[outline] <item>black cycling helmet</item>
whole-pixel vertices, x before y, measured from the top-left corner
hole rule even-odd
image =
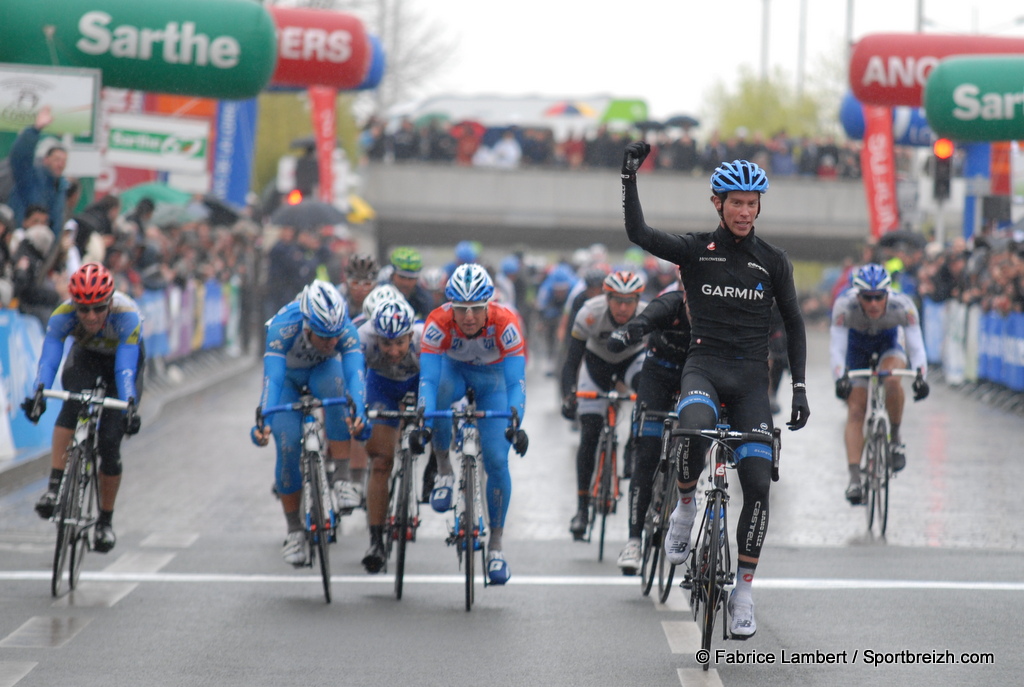
[[[373,255],[362,253],[352,255],[346,268],[347,279],[359,281],[376,281],[379,271],[379,266]]]

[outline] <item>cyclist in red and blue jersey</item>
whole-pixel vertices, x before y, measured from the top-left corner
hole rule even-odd
[[[423,323],[416,321],[412,307],[399,296],[381,302],[376,307],[370,319],[359,327],[358,332],[366,366],[366,401],[368,409],[383,410],[398,410],[401,402],[408,393],[416,394],[419,383],[419,357]],[[372,462],[367,491],[367,518],[371,543],[362,561],[368,573],[379,573],[384,567],[387,555],[383,537],[388,508],[389,482],[392,473],[399,423],[398,419],[379,418],[372,420],[372,433],[365,446]]]
[[[907,295],[890,291],[891,279],[885,268],[878,264],[867,264],[858,269],[853,276],[853,286],[836,299],[833,309],[830,333],[830,356],[837,397],[848,402],[848,415],[844,435],[850,479],[845,498],[853,505],[862,504],[864,496],[860,468],[860,459],[864,443],[863,429],[867,405],[867,378],[852,379],[845,374],[848,369],[868,369],[872,354],[879,354],[879,370],[904,369],[908,364],[919,373],[913,384],[914,400],[920,401],[929,395],[929,386],[925,380],[927,357],[917,309],[912,299]],[[905,447],[899,435],[905,399],[899,375],[883,378],[886,394],[886,407],[890,421],[890,449],[893,471],[898,472],[906,466]],[[908,351],[899,344],[899,328],[904,330]]]
[[[678,426],[693,429],[714,428],[719,421],[719,409],[724,402],[732,429],[764,435],[764,442],[748,442],[736,447],[737,471],[743,492],[743,505],[737,524],[738,559],[737,580],[728,602],[731,636],[744,640],[756,632],[751,585],[767,530],[772,464],[773,423],[768,390],[769,381],[768,358],[772,303],[777,302],[787,334],[787,346],[793,384],[790,430],[802,429],[809,416],[805,379],[806,335],[793,278],[793,267],[786,254],[755,234],[754,223],[761,210],[761,195],[769,189],[767,175],[758,165],[742,159],[721,163],[711,176],[711,201],[719,217],[719,226],[712,232],[677,235],[658,231],[645,224],[637,189],[637,170],[651,150],[642,140],[626,146],[621,174],[626,233],[631,241],[652,254],[679,265],[691,322],[691,339],[682,373]],[[687,442],[691,450],[679,452],[679,503],[671,516],[666,541],[666,561],[682,564],[690,550],[690,532],[696,516],[695,492],[708,441]]]
[[[49,319],[37,373],[35,398],[26,398],[22,406],[31,421],[36,422],[45,409],[42,389],[51,387],[61,363],[65,341],[69,336],[75,339],[64,364],[61,380],[64,390],[78,392],[94,388],[97,377],[103,377],[109,394],[130,403],[127,411],[108,409],[102,411],[99,438],[99,514],[94,536],[94,550],[103,553],[110,551],[117,542],[112,526],[113,511],[122,475],[120,445],[124,435],[133,435],[139,431],[142,422],[135,409],[141,398],[143,370],[145,364],[141,314],[137,304],[127,295],[115,290],[112,275],[102,264],[86,263],[73,273],[69,281],[70,298],[59,305]],[[57,492],[67,462],[66,449],[72,440],[81,403],[68,401],[63,403],[53,431],[50,476],[47,490],[34,506],[40,517],[50,518],[55,510]]]
[[[525,342],[516,312],[491,300],[494,294],[493,282],[483,267],[473,262],[457,266],[444,291],[450,302],[432,311],[425,324],[422,341],[419,405],[427,412],[446,408],[464,396],[468,388],[474,389],[476,406],[481,410],[506,411],[514,409],[522,420],[525,407]],[[510,569],[503,553],[502,538],[511,492],[511,480],[508,468],[509,442],[521,456],[528,448],[528,438],[523,430],[506,431],[506,419],[486,418],[479,421],[482,458],[487,480],[485,488],[490,528],[487,571],[491,584],[504,585],[510,577]],[[433,423],[433,449],[437,457],[438,472],[430,501],[435,511],[444,512],[452,507],[455,478],[448,451],[451,437],[451,424],[442,421]],[[426,442],[426,436],[420,436],[419,443]]]
[[[330,456],[336,464],[346,458],[349,439],[353,436],[363,442],[369,437],[370,428],[365,413],[364,359],[356,329],[348,316],[345,300],[330,282],[315,280],[304,288],[298,299],[283,307],[267,324],[263,387],[260,408],[296,402],[304,387],[320,399],[350,395],[355,405],[357,417],[351,418],[344,404],[324,408],[325,427]],[[281,553],[286,562],[296,566],[305,565],[308,556],[299,508],[301,499],[301,419],[297,413],[276,413],[261,430],[254,426],[250,433],[255,444],[265,446],[273,433],[277,452],[275,487],[282,504],[288,531]],[[341,466],[335,465],[334,495],[338,512],[343,512],[359,505],[351,483],[337,476]]]

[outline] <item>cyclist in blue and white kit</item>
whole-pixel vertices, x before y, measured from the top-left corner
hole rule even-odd
[[[414,309],[400,296],[378,303],[369,320],[359,327],[358,332],[366,366],[366,404],[370,410],[398,410],[402,400],[409,393],[416,394],[419,383],[419,355],[423,324],[415,321]],[[372,462],[367,491],[367,518],[369,529],[370,545],[362,561],[368,573],[378,573],[384,568],[387,554],[383,539],[389,496],[389,481],[393,468],[395,447],[398,437],[399,419],[372,419],[372,433],[365,446]]]
[[[761,210],[761,195],[768,190],[767,174],[757,165],[745,160],[723,161],[710,177],[711,201],[720,220],[715,231],[674,235],[651,228],[645,223],[638,196],[636,171],[650,152],[650,145],[641,141],[627,145],[621,174],[626,233],[632,242],[651,253],[679,265],[691,323],[691,338],[682,374],[678,426],[692,429],[713,428],[719,421],[719,407],[724,402],[732,429],[763,435],[764,441],[748,442],[736,447],[737,471],[743,493],[743,504],[737,523],[738,554],[736,584],[729,598],[730,630],[734,639],[747,639],[756,632],[751,586],[768,527],[773,423],[768,392],[769,334],[773,301],[777,303],[785,325],[793,388],[790,430],[805,427],[810,412],[805,389],[806,335],[793,278],[793,267],[786,254],[756,235],[754,223]],[[704,462],[705,441],[694,441],[679,457],[679,503],[671,516],[666,541],[666,561],[682,564],[690,550],[690,532],[696,516],[695,490]]]
[[[446,286],[446,295],[451,301],[432,311],[426,322],[422,340],[420,387],[418,403],[427,412],[446,408],[464,396],[468,388],[474,389],[477,408],[481,410],[504,411],[515,409],[521,421],[525,406],[525,342],[516,313],[504,305],[491,301],[494,291],[493,283],[483,267],[473,262],[457,266]],[[503,553],[502,536],[511,493],[511,480],[508,468],[508,452],[511,444],[519,455],[524,455],[528,447],[528,437],[522,429],[508,427],[505,419],[485,418],[478,421],[484,470],[487,477],[485,489],[490,529],[488,544],[488,574],[491,584],[504,585],[510,577],[510,570]],[[451,508],[455,481],[448,451],[451,437],[451,423],[441,421],[433,423],[433,449],[437,457],[437,475],[430,501],[435,511],[444,512]],[[417,443],[425,443],[427,436],[420,436]]]
[[[73,393],[94,388],[98,376],[102,376],[111,395],[130,403],[128,411],[108,409],[102,411],[99,435],[99,514],[94,534],[94,550],[105,554],[116,545],[116,537],[112,528],[113,510],[122,475],[120,447],[123,436],[137,434],[142,420],[134,410],[141,399],[143,373],[145,362],[141,312],[132,298],[116,290],[109,270],[99,263],[86,263],[73,273],[69,280],[70,299],[60,304],[53,312],[48,321],[36,378],[37,395],[33,398],[26,398],[22,406],[29,420],[35,423],[46,409],[42,389],[52,387],[63,356],[65,339],[72,337],[74,342],[65,361],[61,378],[63,388]],[[51,446],[51,471],[47,490],[34,506],[42,518],[51,518],[56,505],[57,493],[67,462],[66,450],[74,435],[81,403],[68,401],[63,404],[54,427]]]
[[[914,400],[919,401],[928,396],[929,387],[925,379],[927,360],[918,312],[911,298],[903,294],[890,291],[891,279],[885,268],[877,264],[866,264],[854,274],[853,286],[838,297],[833,308],[830,335],[830,357],[837,397],[848,402],[848,416],[844,434],[850,480],[845,495],[852,505],[862,504],[864,496],[860,468],[860,460],[864,443],[863,429],[866,411],[868,379],[859,377],[852,380],[845,374],[848,369],[868,369],[872,354],[879,354],[879,370],[905,369],[908,364],[919,373],[913,384]],[[890,449],[893,471],[898,472],[906,465],[905,448],[899,433],[904,403],[904,395],[900,376],[890,376],[883,379],[886,393],[886,407],[890,420]],[[905,334],[908,352],[899,344],[899,330],[901,326]]]
[[[305,386],[318,398],[339,397],[347,393],[355,404],[358,417],[350,418],[344,404],[324,408],[325,426],[330,457],[336,460],[344,456],[351,436],[361,440],[368,438],[370,429],[365,414],[364,357],[360,349],[357,331],[348,316],[346,303],[336,288],[328,282],[316,280],[304,288],[298,299],[283,307],[267,324],[263,387],[260,408],[296,402]],[[299,509],[301,497],[301,419],[298,413],[286,412],[271,416],[261,432],[255,425],[250,434],[256,445],[265,446],[273,433],[277,452],[275,486],[283,507],[288,533],[282,549],[284,561],[296,566],[304,565],[308,556]],[[335,499],[343,492],[342,485],[335,483]],[[335,505],[340,511],[348,507],[343,503]]]

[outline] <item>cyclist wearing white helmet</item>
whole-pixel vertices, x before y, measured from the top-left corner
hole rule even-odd
[[[380,301],[369,320],[360,326],[358,332],[366,364],[366,404],[369,409],[398,410],[401,402],[408,393],[416,394],[419,381],[419,355],[423,324],[415,322],[415,314],[407,302],[400,298]],[[388,505],[389,484],[399,423],[397,419],[374,419],[372,423],[372,433],[365,446],[372,462],[367,491],[367,518],[371,543],[362,561],[368,573],[378,573],[385,567],[386,551],[383,534]]]
[[[517,315],[506,306],[493,302],[494,286],[485,269],[473,262],[456,267],[447,285],[446,294],[451,301],[434,310],[426,320],[422,341],[419,405],[428,412],[447,407],[473,389],[478,409],[497,411],[515,410],[521,422],[525,407],[525,343]],[[510,577],[510,570],[503,553],[502,538],[511,490],[508,457],[510,443],[521,456],[527,451],[528,439],[524,431],[517,428],[507,436],[505,419],[484,417],[479,422],[482,457],[487,480],[485,488],[490,532],[488,543],[488,574],[491,584],[504,585]],[[437,458],[437,475],[430,501],[435,511],[444,512],[452,507],[455,478],[448,453],[451,431],[450,423],[437,422],[433,424],[433,448]]]
[[[748,442],[737,447],[737,469],[744,495],[735,538],[739,545],[736,585],[728,601],[732,637],[745,640],[756,632],[751,586],[767,529],[772,465],[773,422],[768,391],[768,353],[772,303],[777,302],[785,325],[793,388],[790,430],[801,429],[810,415],[805,386],[806,334],[794,284],[792,265],[784,252],[755,235],[754,223],[761,210],[761,197],[769,185],[764,169],[744,159],[721,163],[711,176],[711,200],[720,221],[716,231],[678,235],[658,231],[645,224],[637,190],[637,170],[650,152],[650,145],[641,141],[626,145],[621,175],[626,232],[630,240],[653,255],[679,265],[691,321],[691,341],[682,374],[679,427],[694,429],[714,428],[719,421],[720,405],[724,403],[733,430],[763,434],[764,442]],[[677,565],[684,562],[690,547],[690,534],[696,515],[695,487],[704,463],[707,441],[690,441],[688,450],[679,452],[679,502],[671,517],[665,542],[666,560]]]
[[[335,496],[352,493],[351,484],[337,478],[347,466],[349,439],[353,436],[360,440],[368,439],[370,427],[365,416],[364,363],[357,332],[348,316],[345,300],[333,285],[317,279],[304,288],[298,299],[282,308],[267,324],[263,387],[260,408],[297,401],[304,386],[319,398],[339,397],[348,394],[356,404],[358,418],[348,418],[346,406],[337,405],[325,408],[325,425],[330,456],[335,465]],[[301,494],[300,455],[302,451],[300,417],[294,413],[279,413],[270,417],[262,431],[253,426],[250,437],[258,446],[266,446],[273,433],[277,452],[275,487],[284,510],[288,533],[282,551],[285,561],[297,566],[305,564],[308,555],[299,509]],[[338,510],[342,511],[359,504],[338,503]]]
[[[890,291],[891,279],[885,268],[878,264],[866,264],[854,273],[853,286],[838,297],[833,307],[830,334],[830,357],[837,397],[847,401],[848,415],[844,434],[850,480],[845,494],[852,506],[862,504],[864,496],[860,471],[860,459],[864,442],[863,429],[867,403],[867,378],[850,379],[845,373],[847,369],[863,369],[869,367],[872,354],[879,354],[879,368],[885,370],[906,369],[908,362],[907,351],[899,344],[899,328],[903,329],[909,351],[909,365],[919,373],[913,384],[914,401],[922,400],[929,394],[929,387],[924,378],[927,368],[927,358],[917,309],[911,297]],[[905,448],[899,434],[905,400],[900,376],[888,376],[883,381],[886,392],[886,407],[890,420],[890,448],[893,471],[901,471],[906,465]]]
[[[646,283],[638,273],[627,271],[614,271],[603,279],[603,293],[586,301],[573,319],[566,358],[561,372],[562,414],[568,420],[580,419],[580,440],[576,457],[577,475],[577,511],[570,523],[570,531],[575,541],[582,541],[589,523],[589,497],[595,465],[595,456],[603,421],[603,414],[608,401],[603,399],[577,400],[576,391],[611,391],[619,384],[631,387],[642,364],[645,339],[638,340],[629,347],[614,353],[607,349],[607,340],[612,332],[643,311],[647,304],[640,299]]]

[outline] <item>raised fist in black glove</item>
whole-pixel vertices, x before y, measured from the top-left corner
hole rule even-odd
[[[646,158],[649,154],[651,149],[649,144],[643,141],[637,141],[627,145],[625,149],[623,163],[621,172],[623,177],[630,177],[635,176],[636,172],[641,166]]]
[[[920,370],[912,385],[914,402],[922,400],[928,396],[930,392],[930,388],[928,384],[924,379]]]
[[[574,393],[564,397],[561,409],[561,413],[564,418],[571,421],[576,419],[577,413],[577,399]]]
[[[631,321],[615,330],[611,333],[606,344],[607,350],[612,353],[619,353],[638,342],[643,337],[643,327],[641,323],[631,320]]]
[[[852,390],[852,383],[849,377],[845,374],[835,382],[835,393],[837,398],[844,401],[848,399]]]
[[[410,432],[410,449],[415,453],[420,454],[424,453],[431,440],[432,434],[430,427],[421,427]]]
[[[805,389],[797,387],[793,389],[792,402],[792,409],[791,418],[787,425],[789,429],[794,431],[800,429],[806,425],[810,412]]]

